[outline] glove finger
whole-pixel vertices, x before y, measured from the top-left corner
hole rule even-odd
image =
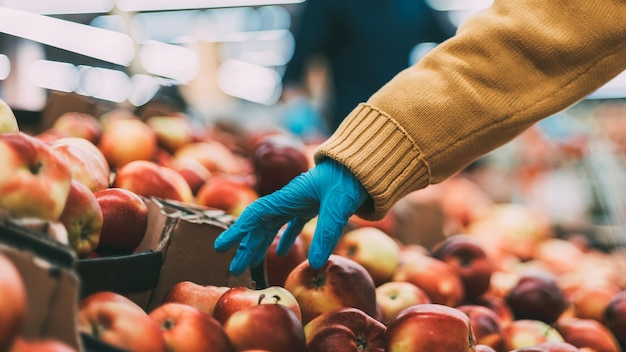
[[[277,246],[277,255],[282,256],[286,255],[293,245],[296,239],[300,234],[306,224],[310,219],[295,218],[291,220],[288,224],[286,229],[281,235],[279,242]]]
[[[267,236],[259,245],[255,250],[250,265],[252,267],[257,266],[265,259],[267,251],[273,240],[276,235],[272,236]]]
[[[321,268],[328,259],[336,246],[339,239],[347,222],[344,218],[343,222],[332,215],[326,214],[322,211],[319,217],[309,251],[308,255],[311,266],[316,269]],[[332,220],[327,219],[328,217],[336,219]]]
[[[264,229],[256,228],[254,230],[248,233],[248,235],[243,238],[231,262],[230,270],[233,275],[237,276],[243,273],[250,265],[255,255],[256,251],[262,244],[266,234]]]

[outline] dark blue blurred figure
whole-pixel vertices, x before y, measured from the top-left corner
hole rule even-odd
[[[283,99],[289,107],[291,96],[306,94],[305,77],[310,63],[317,58],[325,59],[329,66],[329,80],[326,95],[326,106],[321,108],[321,114],[327,123],[328,132],[332,133],[344,118],[358,103],[363,102],[400,71],[411,64],[411,54],[418,43],[439,43],[451,36],[453,32],[437,12],[422,0],[308,0],[302,4],[302,12],[294,18],[295,52],[286,69],[283,79],[284,94]],[[309,120],[314,114],[300,101],[299,105],[292,105],[288,113],[292,113],[292,119],[301,120],[306,116]]]

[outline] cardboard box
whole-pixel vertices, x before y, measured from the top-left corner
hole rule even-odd
[[[62,341],[82,351],[82,342],[77,329],[77,304],[79,288],[79,279],[74,270],[76,263],[75,255],[69,247],[49,238],[46,234],[21,226],[9,219],[4,218],[0,220],[0,252],[6,255],[13,261],[23,277],[26,288],[28,306],[25,323],[22,330],[21,335],[27,339],[54,338]]]
[[[259,287],[266,285],[264,270],[249,270],[237,277],[230,274],[229,265],[235,253],[234,249],[226,253],[217,253],[213,248],[213,243],[217,236],[232,224],[233,218],[220,211],[168,200],[153,198],[144,198],[149,210],[148,228],[144,239],[134,254],[127,255],[78,260],[77,269],[82,281],[81,297],[97,291],[111,290],[127,296],[146,310],[150,311],[160,304],[171,287],[178,282],[189,280],[203,285]]]

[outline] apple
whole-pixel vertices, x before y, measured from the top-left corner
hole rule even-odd
[[[367,226],[347,231],[340,237],[334,250],[334,253],[351,259],[362,265],[369,273],[377,286],[390,280],[399,264],[399,257],[400,247],[396,241],[383,231],[375,227]]]
[[[455,234],[448,237],[434,246],[432,250],[432,256],[449,264],[457,270],[463,284],[465,293],[465,300],[472,303],[477,297],[485,293],[489,287],[491,276],[494,270],[486,251],[483,248],[483,244],[477,240],[474,236],[465,234]]]
[[[604,312],[612,299],[621,291],[620,287],[616,284],[603,279],[604,280],[593,280],[583,283],[572,291],[569,296],[569,301],[571,305],[572,314],[578,318],[593,319],[602,322]]]
[[[162,304],[169,303],[180,303],[190,305],[211,316],[212,316],[215,305],[220,296],[231,288],[227,286],[208,285],[204,285],[190,281],[180,281],[172,286],[168,291],[164,297]]]
[[[4,100],[0,99],[0,133],[13,132],[18,132],[19,130],[17,119],[14,114],[12,109]]]
[[[119,254],[129,254],[134,251],[144,238],[148,224],[148,209],[147,205],[141,197],[135,193],[126,189],[112,187],[96,192],[95,195],[103,214],[103,224],[98,245],[94,251],[103,256]]]
[[[587,347],[597,351],[616,352],[621,352],[621,348],[616,338],[609,328],[598,321],[593,319],[587,319],[572,317],[565,317],[556,321],[553,325],[555,329],[559,332],[565,341],[579,348]]]
[[[473,304],[481,305],[486,307],[494,311],[503,325],[508,323],[514,320],[513,312],[511,308],[503,297],[487,293],[478,297]]]
[[[181,147],[194,141],[194,136],[193,127],[188,118],[182,115],[154,115],[145,120],[146,124],[152,128],[156,134],[158,143],[169,152],[174,152]]]
[[[356,351],[385,352],[385,339],[384,337],[386,329],[385,325],[357,308],[344,307],[339,309],[323,313],[319,315],[304,326],[304,330],[307,346],[307,351],[312,352],[334,351],[338,352],[347,351]]]
[[[322,313],[344,307],[351,307],[360,309],[372,317],[377,317],[377,307],[375,285],[372,278],[364,267],[351,259],[337,255],[331,254],[327,262],[319,269],[313,268],[308,260],[301,263],[291,271],[286,280],[284,287],[293,294],[300,306],[302,313],[302,320],[305,325],[314,318]]]
[[[386,324],[402,310],[410,306],[420,304],[431,303],[431,301],[427,294],[420,288],[410,282],[390,281],[376,287],[376,300],[381,313],[381,321]]]
[[[469,317],[472,328],[475,335],[477,344],[486,345],[491,347],[498,352],[505,352],[505,342],[503,334],[502,324],[498,315],[491,309],[484,306],[471,304],[468,304],[455,307]]]
[[[250,306],[235,312],[227,319],[223,325],[224,330],[228,336],[233,346],[236,351],[255,349],[268,350],[274,352],[283,352],[306,351],[306,343],[303,326],[301,321],[293,310],[281,304],[259,304]]]
[[[0,134],[0,187],[0,208],[7,210],[13,217],[20,218],[33,217],[48,221],[57,221],[64,209],[70,187],[71,173],[68,165],[50,146],[35,138],[22,132],[8,132]]]
[[[464,286],[457,270],[450,264],[426,254],[419,254],[419,252],[414,252],[410,259],[398,265],[392,277],[391,281],[401,281],[410,282],[424,290],[430,298],[432,302],[454,307],[464,302]]]
[[[626,346],[626,290],[623,290],[612,298],[604,311],[602,322],[606,325],[615,336],[618,341],[622,346]]]
[[[475,348],[475,351],[478,352],[497,352],[496,350],[491,347],[487,345],[477,344]]]
[[[309,160],[307,151],[304,144],[296,137],[284,134],[272,134],[264,137],[256,142],[254,149],[251,155],[253,169],[256,179],[257,190],[261,196],[269,194],[283,187],[294,178],[309,169]]]
[[[348,224],[354,228],[365,227],[374,227],[379,229],[388,235],[394,237],[396,233],[396,228],[397,222],[396,213],[393,208],[384,215],[382,219],[378,220],[367,220],[362,218],[355,214],[352,215],[348,220]]]
[[[579,352],[583,352],[583,349],[579,349],[571,344],[566,342],[554,341],[547,341],[531,346],[523,347],[515,349],[509,352]],[[585,351],[588,352],[598,352],[594,350],[595,351]]]
[[[68,242],[79,258],[86,258],[98,245],[103,225],[103,213],[99,203],[94,193],[84,184],[72,178],[66,204],[59,220],[66,228],[68,236]]]
[[[49,337],[34,339],[27,340],[26,338],[19,336],[14,342],[10,349],[6,350],[3,349],[3,351],[12,352],[78,352],[77,349],[58,339]]]
[[[77,137],[63,137],[55,140],[50,143],[52,149],[64,159],[70,168],[72,178],[78,180],[89,188],[92,192],[96,192],[102,189],[109,188],[111,173],[108,163],[96,145],[85,139]]]
[[[210,172],[215,173],[240,174],[242,171],[242,167],[241,163],[237,158],[234,153],[223,144],[214,140],[204,140],[187,144],[177,149],[174,153],[174,157],[177,159],[190,158],[196,160],[206,167]]]
[[[142,160],[133,160],[118,169],[114,180],[112,186],[115,187],[129,190],[138,195],[148,197],[155,197],[189,203],[193,203],[193,195],[191,190],[185,179],[173,169],[161,166],[152,161]]]
[[[295,296],[290,291],[283,287],[279,286],[270,286],[263,289],[255,289],[242,286],[235,286],[226,291],[219,297],[214,306],[213,313],[213,317],[218,320],[223,325],[228,318],[236,312],[250,306],[265,304],[278,304],[283,305],[293,311],[296,317],[302,321],[302,314],[300,306]]]
[[[388,323],[385,334],[386,346],[386,352],[424,352],[475,351],[476,340],[468,316],[455,308],[440,304],[417,304],[402,311]]]
[[[0,306],[0,351],[6,351],[20,333],[22,328],[26,322],[27,300],[27,291],[25,283],[21,273],[11,259],[4,253],[0,251],[0,271],[3,275],[0,275],[0,291],[2,295],[2,303]]]
[[[203,165],[195,159],[185,158],[179,159],[173,159],[170,167],[179,173],[187,182],[193,194],[196,195],[201,186],[211,177],[211,172]]]
[[[274,238],[266,253],[265,259],[266,277],[268,285],[273,286],[283,286],[289,273],[298,265],[306,260],[307,260],[307,252],[305,251],[303,239],[300,235],[296,237],[290,249],[283,256],[279,256],[276,251],[281,236],[283,232],[281,229]]]
[[[176,352],[195,351],[218,352],[229,352],[233,351],[229,339],[220,323],[212,317],[196,308],[185,304],[170,302],[158,306],[149,313],[149,317],[155,321],[163,330],[167,351]]]
[[[566,310],[568,303],[562,290],[558,285],[555,277],[548,273],[532,272],[528,272],[521,275],[517,282],[504,298],[510,307],[516,319],[534,319],[542,321],[548,324],[554,323]]]
[[[144,312],[143,308],[129,298],[121,294],[111,291],[98,291],[81,298],[78,305],[79,309],[107,302],[115,302],[127,305],[132,308],[140,312]]]
[[[103,131],[98,146],[107,160],[111,169],[116,170],[121,167],[132,161],[139,160],[152,160],[157,151],[157,138],[155,132],[144,122],[136,118],[122,118],[109,121],[103,125]]]
[[[89,335],[98,340],[120,348],[132,351],[167,351],[163,332],[157,323],[149,317],[147,313],[122,302],[112,301],[93,301],[89,304],[79,305],[77,324],[79,332]]]
[[[560,333],[552,326],[540,320],[528,319],[520,319],[518,320],[514,320],[509,323],[502,326],[503,331],[503,335],[505,339],[505,350],[508,351],[524,347],[534,346],[540,343],[548,341],[564,342],[564,340]]]
[[[255,189],[241,177],[230,175],[223,174],[210,177],[199,189],[196,194],[195,203],[206,207],[223,210],[229,215],[238,216],[249,204],[258,199],[259,196]]]
[[[94,144],[98,143],[102,134],[102,126],[99,119],[91,114],[71,111],[73,112],[66,112],[59,116],[52,124],[51,128],[62,133],[63,135],[71,137],[77,137],[86,139]]]

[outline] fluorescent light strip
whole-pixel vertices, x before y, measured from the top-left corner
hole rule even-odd
[[[251,6],[275,5],[301,3],[306,0],[117,0],[117,6],[120,10],[129,12],[138,11],[158,11],[165,10],[188,9],[215,8]]]
[[[129,65],[135,56],[135,48],[134,43],[128,35],[121,33],[97,28],[90,26],[27,12],[0,7],[0,32],[27,39],[112,63],[125,66]]]
[[[34,13],[51,15],[54,14],[70,14],[93,13],[106,13],[112,10],[114,6],[113,0],[55,0],[51,1],[33,0],[4,0],[0,2],[4,7]]]

